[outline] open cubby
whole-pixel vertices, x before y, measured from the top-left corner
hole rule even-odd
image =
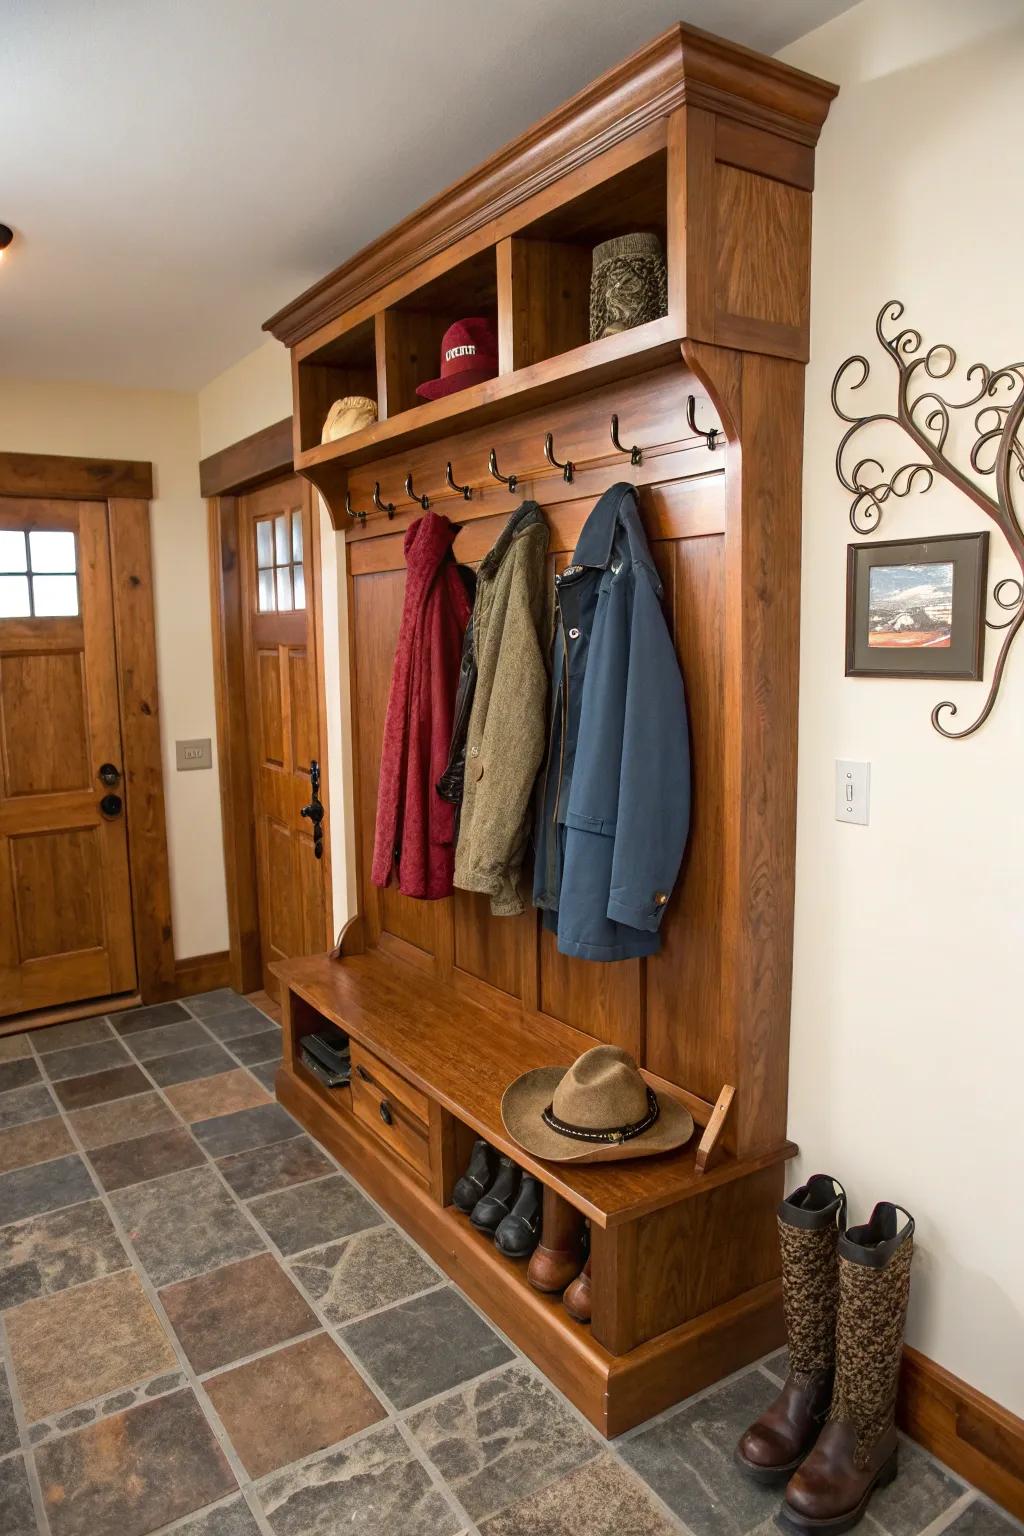
[[[590,343],[590,296],[594,248],[605,240],[629,233],[655,233],[665,252],[667,244],[667,151],[661,151],[594,185],[531,222],[498,246],[498,262],[510,300],[511,367],[518,370]]]
[[[380,399],[387,407],[380,413],[390,418],[424,403],[416,393],[416,386],[439,375],[442,337],[451,324],[470,316],[484,316],[497,326],[497,273],[494,247],[489,245],[467,259],[443,271],[377,316],[376,332]]]
[[[320,444],[323,425],[333,401],[348,395],[362,395],[378,401],[378,374],[376,357],[374,323],[370,317],[326,343],[296,365],[296,407],[300,428],[300,444],[303,451]]]

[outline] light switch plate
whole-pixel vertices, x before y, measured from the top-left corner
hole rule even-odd
[[[837,820],[866,826],[869,821],[870,791],[870,763],[838,760],[835,765],[835,816]]]
[[[211,738],[183,740],[176,741],[176,766],[178,771],[186,771],[212,768],[212,759]]]

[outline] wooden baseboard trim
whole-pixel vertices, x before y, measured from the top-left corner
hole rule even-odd
[[[8,1017],[0,1020],[0,1037],[46,1027],[55,1024],[89,1018],[138,1006],[141,1002],[141,995],[137,992],[102,998],[97,998]]]
[[[898,1424],[907,1434],[1017,1518],[1024,1519],[1024,1420],[911,1347],[905,1347],[897,1412]]]
[[[176,997],[188,996],[230,985],[230,958],[227,950],[176,960],[174,977],[175,989],[172,995]]]

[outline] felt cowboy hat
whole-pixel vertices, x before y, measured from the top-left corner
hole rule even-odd
[[[498,375],[498,347],[496,330],[491,320],[483,317],[471,317],[456,322],[445,331],[441,341],[441,369],[439,378],[420,383],[416,388],[417,395],[426,400],[437,399]]]
[[[636,1158],[662,1153],[686,1144],[694,1130],[692,1115],[679,1103],[666,1095],[657,1095],[647,1084],[629,1054],[614,1046],[600,1045],[586,1051],[570,1068],[539,1068],[523,1074],[506,1089],[501,1102],[501,1116],[508,1134],[523,1148],[540,1159],[562,1162],[590,1162]]]

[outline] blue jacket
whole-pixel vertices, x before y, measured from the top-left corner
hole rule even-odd
[[[642,527],[633,486],[617,482],[601,497],[583,528],[571,564],[556,577],[556,614],[552,676],[555,683],[547,762],[538,797],[534,899],[563,954],[604,961],[650,955],[660,948],[659,928],[682,861],[690,816],[690,761],[683,679],[660,603],[662,588]]]

